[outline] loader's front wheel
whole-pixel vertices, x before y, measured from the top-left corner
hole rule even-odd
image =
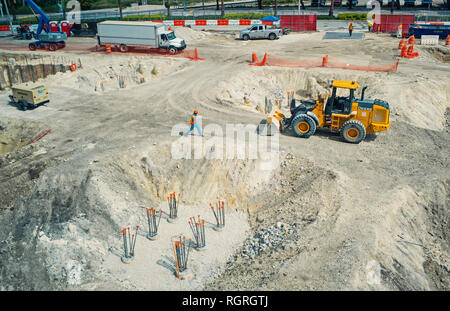
[[[316,124],[314,120],[309,116],[305,114],[300,114],[293,119],[292,124],[292,128],[295,134],[299,137],[308,138],[315,133],[316,129]]]
[[[342,126],[340,134],[343,139],[343,140],[349,143],[353,143],[357,144],[364,140],[366,136],[366,130],[363,124],[360,122],[356,120],[350,120],[346,122]]]

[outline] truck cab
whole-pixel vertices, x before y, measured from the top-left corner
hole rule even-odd
[[[164,30],[164,31],[159,33],[159,48],[167,49],[167,50],[173,54],[175,54],[177,50],[182,50],[186,48],[186,44],[184,40],[176,37],[174,32],[172,31],[168,31]]]

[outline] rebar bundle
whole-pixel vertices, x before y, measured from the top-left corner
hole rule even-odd
[[[190,217],[188,223],[194,236],[196,244],[196,249],[199,250],[204,249],[206,246],[205,233],[205,223],[204,219],[201,219],[199,214],[197,219],[196,221],[195,217]]]
[[[191,240],[190,239],[186,245],[186,240],[184,236],[179,236],[179,239],[175,241],[172,241],[172,245],[174,250],[174,255],[177,271],[177,275],[181,280],[181,275],[179,275],[187,270],[187,265],[189,257],[190,245]]]
[[[158,234],[158,230],[162,214],[162,210],[159,211],[159,215],[158,217],[158,212],[154,208],[146,209],[147,213],[148,226],[149,228],[147,238],[152,239],[154,239]]]
[[[221,229],[225,227],[225,218],[224,201],[219,201],[215,204],[215,208],[210,202],[210,206],[214,214],[216,221],[216,227],[217,229]]]
[[[168,199],[169,213],[169,217],[168,221],[173,221],[177,219],[178,215],[178,204],[175,191],[169,195]],[[178,194],[178,201],[180,197],[180,194]]]
[[[134,256],[135,247],[137,235],[140,226],[136,226],[135,233],[131,233],[131,229],[130,227],[122,229],[123,239],[124,254],[122,257],[122,261],[125,263],[130,263]]]

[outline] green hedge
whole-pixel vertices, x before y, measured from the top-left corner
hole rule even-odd
[[[334,16],[324,15],[317,15],[317,19],[320,20],[334,20],[335,18]]]
[[[342,20],[366,20],[367,18],[367,14],[363,13],[350,13],[342,14],[343,13],[339,14],[338,15],[337,19]]]

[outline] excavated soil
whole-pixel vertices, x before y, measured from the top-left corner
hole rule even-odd
[[[115,55],[77,55],[84,66],[75,72],[60,73],[42,80],[51,93],[50,103],[35,110],[23,112],[7,105],[7,90],[0,94],[2,125],[12,121],[18,129],[13,135],[16,146],[32,132],[49,128],[53,131],[35,144],[8,149],[0,159],[0,186],[3,198],[0,205],[0,288],[7,290],[23,289],[160,290],[306,290],[449,290],[449,150],[448,113],[450,105],[448,66],[424,53],[415,60],[400,60],[398,72],[383,73],[330,69],[303,69],[248,66],[252,51],[294,59],[301,53],[304,60],[326,54],[350,63],[387,63],[395,61],[398,41],[387,36],[365,35],[365,39],[350,46],[339,40],[322,40],[322,34],[291,34],[275,41],[239,41],[223,36],[183,29],[206,60],[199,63],[177,58]],[[282,108],[286,110],[286,92],[293,89],[297,98],[308,98],[323,92],[332,79],[356,80],[362,86],[368,86],[366,97],[387,100],[391,107],[391,128],[356,145],[343,143],[338,136],[321,129],[309,139],[300,139],[287,132],[279,136],[280,149],[274,158],[279,165],[270,170],[258,159],[175,159],[172,153],[174,144],[191,140],[208,151],[213,142],[213,135],[180,137],[179,132],[187,129],[187,122],[192,109],[199,109],[203,127],[218,125],[224,137],[227,124],[258,124],[264,116],[260,111],[265,99],[283,99]],[[181,282],[174,276],[170,236],[181,234],[192,237],[185,219],[172,227],[165,221],[157,244],[138,236],[135,262],[128,265],[121,264],[121,228],[139,224],[146,233],[145,208],[166,208],[167,193],[181,192],[182,218],[200,213],[212,224],[214,220],[207,204],[224,199],[229,220],[225,231],[217,232],[208,227],[206,232],[208,249],[203,252],[193,252],[190,261],[195,278]],[[374,282],[369,276],[373,262],[379,270],[379,279]],[[117,80],[118,75],[126,76],[126,86],[122,89]],[[243,138],[237,145],[248,143],[250,138]]]

